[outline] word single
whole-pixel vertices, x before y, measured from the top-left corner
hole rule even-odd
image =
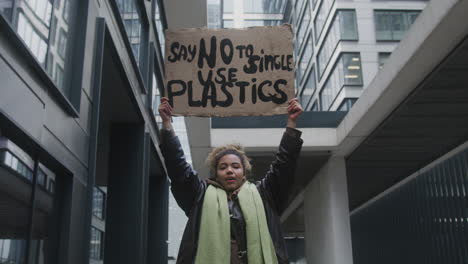
[[[238,45],[234,46],[232,41],[226,37],[218,43],[216,36],[212,36],[210,40],[210,46],[208,51],[205,38],[200,39],[198,47],[196,44],[183,45],[178,42],[172,42],[170,46],[170,53],[168,56],[167,60],[172,63],[183,61],[192,62],[196,60],[198,68],[202,69],[206,63],[210,69],[216,68],[216,59],[219,53],[222,62],[226,65],[230,65],[235,57],[249,59],[243,69],[245,73],[252,74],[259,72],[279,70],[286,71],[293,71],[293,55],[276,55],[266,54],[262,48],[259,55],[254,53],[255,48],[252,44],[244,45]]]

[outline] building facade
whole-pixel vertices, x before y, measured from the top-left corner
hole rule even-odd
[[[360,96],[401,40],[406,32],[426,5],[427,1],[416,0],[402,1],[342,1],[338,0],[326,1],[316,1],[299,0],[288,2],[284,15],[284,22],[294,25],[295,33],[296,80],[297,94],[307,111],[347,111]]]
[[[0,150],[0,263],[161,263],[167,262],[168,216],[168,183],[159,148],[158,121],[154,115],[164,82],[163,56],[164,52],[164,30],[167,26],[163,1],[113,0],[109,1],[93,0],[9,0],[0,2]]]

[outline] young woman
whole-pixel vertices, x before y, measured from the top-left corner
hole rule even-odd
[[[241,146],[237,145],[228,145],[216,148],[208,155],[207,162],[210,168],[210,175],[206,178],[201,178],[186,161],[178,139],[171,126],[172,108],[169,104],[167,98],[162,98],[159,112],[163,122],[161,133],[161,148],[171,183],[171,190],[178,204],[189,217],[180,246],[177,263],[213,264],[230,263],[268,264],[289,263],[279,217],[287,205],[290,188],[293,182],[296,163],[302,145],[301,132],[296,129],[296,120],[303,111],[297,99],[289,100],[287,126],[281,141],[275,158],[265,176],[259,182],[249,183],[246,178],[251,169],[251,165]]]

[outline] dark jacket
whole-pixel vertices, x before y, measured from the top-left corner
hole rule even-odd
[[[182,148],[178,139],[171,131],[162,130],[162,140],[161,149],[171,182],[171,190],[178,204],[189,218],[184,232],[179,251],[177,263],[194,263],[197,249],[201,215],[204,195],[208,185],[207,181],[200,178],[190,165],[186,162]],[[268,171],[263,179],[255,183],[262,198],[264,206],[269,230],[276,252],[279,264],[289,263],[287,255],[285,243],[281,228],[280,215],[286,208],[290,190],[293,183],[297,158],[298,158],[301,148],[303,142],[300,138],[301,132],[298,130],[287,128],[281,140],[278,152]]]

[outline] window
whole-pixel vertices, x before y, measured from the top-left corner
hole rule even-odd
[[[50,45],[55,45],[56,36],[58,20],[56,17],[53,17],[53,19],[51,25],[50,38],[49,36],[50,42],[49,40]],[[52,55],[50,52],[49,55]]]
[[[232,20],[227,19],[223,20],[223,28],[233,28],[234,26],[233,20]]]
[[[309,27],[311,14],[310,16],[309,2],[307,1],[302,19],[299,23],[300,23],[298,29],[296,41],[297,41],[297,47],[299,48],[302,44],[306,36],[306,33]]]
[[[105,209],[106,197],[105,193],[100,189],[96,187],[94,187],[93,190],[93,203],[92,212],[94,216],[102,220],[104,220],[104,215]]]
[[[40,160],[33,160],[30,154],[23,151],[17,145],[8,149],[0,149],[0,166],[12,173],[5,173],[0,176],[9,182],[15,184],[15,188],[1,188],[0,193],[1,201],[3,209],[11,209],[1,213],[0,223],[0,263],[54,263],[56,256],[56,248],[52,245],[57,245],[58,233],[60,229],[56,224],[60,222],[56,219],[61,217],[59,212],[64,211],[56,206],[61,204],[55,201],[56,196],[52,193],[47,192],[44,187],[48,178],[54,178],[56,175],[40,163]],[[37,164],[38,168],[36,176],[36,183],[34,186],[33,167]],[[27,251],[26,248],[29,243],[31,251],[30,260],[26,260]],[[15,144],[8,140],[7,146],[12,146]],[[34,226],[34,230],[29,229],[31,223]]]
[[[32,182],[33,178],[33,173],[32,169],[10,152],[6,150],[1,150],[1,151],[3,158],[2,162],[5,166],[14,171],[19,175],[21,176],[30,182]]]
[[[64,71],[60,65],[56,64],[54,80],[57,85],[62,86],[64,85]]]
[[[115,0],[123,22],[128,40],[136,62],[136,66],[141,67],[140,63],[143,60],[140,60],[142,47],[144,45],[143,36],[143,25],[140,16],[138,8],[135,0]]]
[[[319,79],[321,79],[327,65],[337,46],[340,41],[345,40],[358,40],[358,36],[356,20],[355,11],[353,10],[339,10],[333,19],[330,29],[325,37],[324,43],[319,51],[318,56],[318,65]]]
[[[46,186],[47,175],[45,174],[43,170],[39,169],[38,171],[37,178],[37,184],[42,187],[45,188]]]
[[[337,19],[339,20],[341,37],[342,40],[358,40],[358,30],[357,25],[356,14],[354,10],[340,10],[339,12],[338,10],[338,15]]]
[[[162,126],[162,120],[160,116],[159,115],[158,109],[160,104],[160,97],[161,99],[160,93],[158,80],[155,74],[153,72],[153,82],[152,93],[153,99],[152,97],[153,107],[152,105],[153,112],[155,116],[156,122],[158,126],[158,128],[161,128]]]
[[[34,58],[44,70],[45,74],[49,75],[51,80],[67,99],[71,99],[70,86],[65,75],[73,65],[70,61],[73,42],[69,39],[71,27],[79,23],[68,23],[77,17],[73,10],[79,10],[75,7],[79,0],[64,0],[61,6],[60,1],[42,0],[8,0],[1,3],[0,12],[3,16],[10,23],[11,29],[15,31]],[[60,82],[55,82],[53,66],[58,62],[61,66],[64,74]],[[15,6],[17,11],[12,13],[9,9]],[[69,100],[76,104],[77,100]],[[52,59],[50,58],[55,58],[55,63]]]
[[[244,20],[244,27],[264,26],[268,26],[279,25],[281,22],[281,20],[252,20],[246,19],[248,20]]]
[[[317,1],[319,0],[312,0],[312,9],[316,9],[315,8],[317,5]]]
[[[363,85],[360,54],[356,53],[342,53],[338,59],[331,72],[330,76],[326,82],[320,93],[320,103],[322,111],[328,111],[332,105],[336,97],[344,86],[361,86]]]
[[[99,230],[94,227],[91,227],[90,251],[90,258],[96,260],[102,260],[103,258],[103,232]]]
[[[223,1],[221,0],[208,0],[207,3],[207,27],[210,28],[221,28],[222,18],[223,15],[221,7]]]
[[[296,79],[297,77],[299,84],[304,77],[304,74],[309,64],[311,64],[311,61],[313,53],[313,47],[312,38],[311,33],[308,38],[302,55],[299,59],[297,74]]]
[[[222,0],[223,2],[223,12],[226,13],[232,13],[233,11],[233,1],[235,0]]]
[[[398,10],[396,11],[374,11],[374,17],[376,33],[376,39],[379,41],[397,41],[401,40],[406,32],[414,22],[421,11],[406,11]]]
[[[17,34],[22,38],[26,45],[41,65],[45,68],[45,60],[47,52],[48,45],[45,39],[26,17],[23,12],[19,12],[18,17],[18,27]]]
[[[64,59],[66,56],[66,51],[68,38],[66,32],[62,29],[60,29],[57,46],[57,52],[62,59]]]
[[[55,193],[55,180],[53,179],[49,179],[48,185],[47,188],[48,192],[52,194]]]
[[[299,98],[301,104],[307,112],[307,108],[309,104],[316,89],[316,87],[315,68],[314,70],[313,68],[311,73],[308,77],[308,79],[302,90],[300,95]]]
[[[341,111],[348,112],[357,100],[357,98],[345,98],[339,107],[337,111]]]
[[[315,100],[310,110],[311,111],[318,111],[318,102],[316,101]]]
[[[390,52],[380,52],[382,53],[378,53],[378,64],[379,70],[383,68],[384,65],[387,61],[391,54]]]
[[[320,5],[315,18],[314,23],[316,43],[317,43],[319,39],[325,24],[327,18],[330,12],[331,8],[335,1],[336,0],[323,0]]]
[[[69,5],[69,1],[71,0],[64,0],[64,4],[63,15],[64,22],[68,24],[69,20],[70,10]]]
[[[158,40],[161,47],[161,50],[164,56],[165,39],[164,28],[162,21],[162,14],[160,10],[161,10],[159,6],[159,1],[155,1],[155,18],[154,16],[156,27]]]
[[[52,6],[51,1],[47,0],[26,0],[26,5],[27,3],[28,8],[30,8],[39,19],[41,19],[44,24],[48,24],[50,20],[52,11]]]
[[[295,3],[295,12],[297,16],[301,13],[303,2],[304,4],[304,0],[297,0]]]
[[[262,13],[267,14],[278,13],[282,13],[281,10],[276,10],[274,1],[254,0],[243,0],[243,3],[244,13]]]
[[[7,1],[2,1],[2,3],[0,6],[0,14],[2,14],[8,21],[12,21],[12,12],[13,8],[14,0],[5,0]]]

